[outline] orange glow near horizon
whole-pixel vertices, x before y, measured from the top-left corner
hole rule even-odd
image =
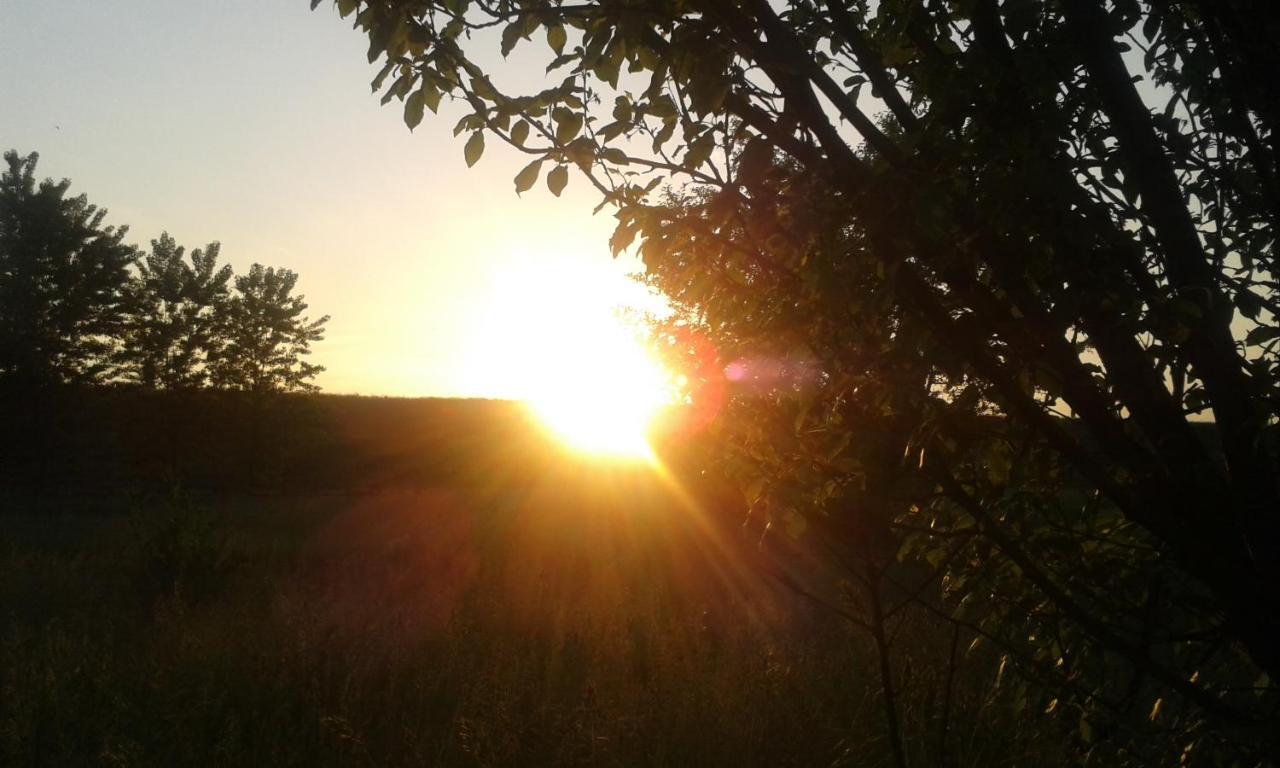
[[[624,318],[620,309],[662,312],[661,300],[615,270],[556,269],[555,264],[530,260],[527,267],[502,276],[496,283],[472,335],[467,373],[475,388],[492,396],[523,400],[547,429],[570,447],[585,454],[613,459],[653,461],[648,435],[658,414],[675,399],[673,378],[648,347],[640,330]]]

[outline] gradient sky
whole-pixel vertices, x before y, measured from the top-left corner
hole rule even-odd
[[[492,141],[476,168],[467,169],[452,128],[461,112],[443,108],[411,134],[402,122],[398,102],[382,108],[368,86],[376,68],[366,64],[367,42],[326,3],[314,13],[305,0],[0,0],[0,148],[40,152],[39,176],[70,177],[73,191],[110,210],[107,223],[130,225],[130,241],[145,246],[165,229],[189,249],[219,239],[224,257],[240,272],[254,262],[296,269],[313,315],[331,314],[328,335],[312,357],[329,369],[317,380],[326,391],[392,395],[519,396],[522,371],[503,367],[509,344],[529,344],[529,333],[506,335],[514,289],[522,294],[515,303],[527,314],[566,301],[566,290],[610,298],[635,295],[623,274],[635,264],[610,259],[606,242],[615,221],[607,212],[591,216],[598,199],[583,179],[572,177],[561,199],[553,198],[541,184],[517,199],[511,179],[526,161]]]

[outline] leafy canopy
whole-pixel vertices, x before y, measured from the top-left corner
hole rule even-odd
[[[249,274],[233,278],[230,265],[217,265],[221,247],[216,242],[188,253],[166,232],[143,254],[123,242],[127,229],[102,226],[106,211],[89,204],[84,196],[67,198],[70,181],[35,180],[37,155],[4,154],[8,168],[0,178],[0,385],[24,389],[76,384],[130,383],[162,389],[214,386],[258,392],[315,391],[312,380],[324,367],[306,361],[313,343],[322,339],[327,316],[314,321],[302,316],[308,305],[293,292],[299,275],[289,270],[253,266]]]
[[[257,392],[286,391],[314,391],[318,388],[309,381],[325,368],[305,360],[312,343],[323,339],[324,326],[329,319],[327,315],[313,321],[303,315],[308,306],[304,297],[293,293],[298,277],[294,271],[253,264],[248,274],[235,277],[235,294],[227,303],[221,327],[224,345],[213,366],[212,381],[220,387]]]
[[[232,274],[230,265],[217,266],[220,243],[211,243],[204,249],[193,249],[188,259],[185,249],[164,232],[138,264],[138,273],[131,284],[131,312],[121,356],[126,361],[131,379],[151,388],[180,388],[206,386],[209,382],[209,365],[217,359],[225,343],[220,331],[230,298],[229,285]]]

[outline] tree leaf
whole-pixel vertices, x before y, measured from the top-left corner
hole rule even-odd
[[[517,175],[514,180],[516,192],[519,194],[531,188],[537,181],[544,158],[538,158],[530,163],[523,169]]]
[[[545,69],[545,72],[549,74],[551,72],[578,58],[578,54],[573,52],[566,54],[562,54],[558,56],[549,63]]]
[[[424,116],[425,104],[423,89],[419,89],[413,93],[406,99],[404,107],[404,120],[406,124],[411,131],[415,129],[421,122]]]
[[[525,120],[521,120],[512,127],[510,135],[512,141],[518,145],[523,146],[528,136],[530,129],[529,125]]]
[[[631,245],[637,233],[637,228],[633,222],[629,221],[621,221],[615,229],[610,239],[610,248],[612,253],[615,257]]]
[[[684,164],[686,168],[693,170],[698,168],[709,160],[711,154],[715,148],[714,136],[708,131],[690,143],[684,157]]]
[[[386,79],[399,62],[389,59],[371,82],[371,92],[375,93],[381,89]]]
[[[442,94],[437,88],[424,80],[420,90],[423,96],[423,101],[427,108],[431,110],[433,114],[437,113]]]
[[[522,28],[519,23],[511,23],[504,28],[501,38],[501,54],[505,59],[514,48],[521,36]]]
[[[567,184],[568,178],[567,166],[560,165],[548,173],[547,180],[547,185],[552,194],[558,197],[561,193]]]
[[[471,135],[464,148],[464,158],[468,167],[474,166],[484,152],[484,134],[480,131],[476,131]]]
[[[622,134],[627,128],[629,124],[618,121],[614,121],[599,129],[596,134],[601,141],[608,141]]]
[[[1235,303],[1243,315],[1252,320],[1256,320],[1263,308],[1262,302],[1257,296],[1247,289],[1237,291],[1235,298]]]
[[[571,111],[565,108],[558,108],[553,114],[553,119],[557,122],[555,134],[557,143],[567,144],[577,137],[583,125],[583,117],[581,113]]]
[[[463,116],[454,127],[453,132],[453,136],[458,136],[463,132],[467,130],[477,130],[481,125],[474,114],[469,114]]]
[[[1255,345],[1264,343],[1280,337],[1280,327],[1266,326],[1258,326],[1249,331],[1246,335],[1245,342],[1249,345]]]
[[[653,150],[656,152],[660,151],[662,147],[673,135],[677,124],[677,120],[673,115],[664,119],[662,128],[657,131],[652,142]]]
[[[558,55],[563,54],[563,50],[567,40],[566,30],[562,25],[557,24],[546,27],[546,37],[548,44]]]
[[[624,151],[616,147],[608,147],[600,151],[601,159],[612,164],[621,166],[629,164],[629,159]]]

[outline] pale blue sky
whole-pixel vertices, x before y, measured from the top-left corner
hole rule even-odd
[[[410,135],[395,104],[382,108],[370,92],[365,40],[326,4],[312,13],[306,0],[0,0],[0,147],[41,153],[40,175],[73,180],[73,190],[110,209],[109,223],[130,224],[130,239],[143,245],[166,229],[189,248],[220,239],[225,258],[240,270],[255,261],[295,269],[315,315],[330,313],[329,335],[314,357],[330,369],[318,381],[327,391],[378,394],[518,396],[520,382],[502,380],[503,336],[491,330],[510,294],[510,275],[542,274],[548,278],[529,290],[621,284],[622,266],[607,255],[612,216],[590,214],[597,199],[580,178],[557,200],[540,186],[518,201],[510,181],[525,161],[492,144],[476,168],[467,169],[452,129],[458,113],[431,116]],[[538,301],[525,299],[525,311],[536,311]]]

